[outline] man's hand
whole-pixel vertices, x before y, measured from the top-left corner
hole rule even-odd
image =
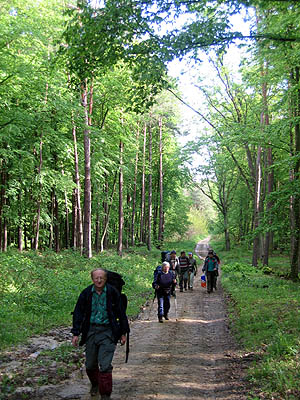
[[[155,287],[156,290],[159,289],[160,286],[156,284]]]
[[[79,336],[73,336],[72,339],[72,344],[75,348],[76,347],[78,346]]]
[[[122,335],[120,339],[120,342],[121,346],[125,345],[126,341],[126,335]]]

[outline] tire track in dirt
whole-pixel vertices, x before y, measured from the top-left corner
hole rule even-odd
[[[247,366],[243,361],[228,328],[225,303],[223,293],[218,281],[217,291],[209,294],[200,285],[202,262],[198,262],[198,272],[193,291],[177,292],[178,314],[178,321],[175,320],[175,310],[173,297],[171,301],[170,320],[163,323],[158,323],[157,316],[157,305],[156,300],[148,320],[150,303],[140,315],[137,320],[131,323],[130,346],[130,354],[128,363],[124,364],[125,356],[125,348],[118,346],[114,359],[114,367],[113,376],[114,384],[112,396],[112,400],[127,400],[131,399],[142,400],[158,399],[163,400],[187,400],[204,399],[241,400],[247,398],[247,391],[244,379],[244,371]],[[41,397],[42,400],[59,399],[77,399],[86,400],[90,399],[88,382],[86,376],[78,373],[68,385],[70,390],[69,395],[66,386],[56,390],[56,397]],[[209,238],[197,244],[195,251],[201,258],[207,254]]]

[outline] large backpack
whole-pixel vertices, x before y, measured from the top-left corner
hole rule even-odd
[[[163,263],[165,261],[169,262],[170,258],[170,251],[162,251],[161,254],[161,262]]]
[[[153,281],[152,285],[154,288],[154,283],[156,282],[158,275],[162,273],[162,265],[158,265],[155,269],[153,273]]]
[[[125,312],[126,312],[128,302],[127,297],[123,292],[122,294],[122,289],[125,284],[125,282],[120,274],[112,271],[107,270],[107,283],[108,283],[116,288],[120,294],[121,298],[122,305]]]
[[[125,284],[125,282],[120,274],[112,271],[107,270],[107,283],[108,283],[116,288],[120,294],[121,298],[121,302],[124,310],[126,312],[128,302],[127,297],[124,292],[122,294],[122,289]],[[128,361],[129,353],[129,332],[127,332],[126,348],[126,352],[125,363],[129,362]]]

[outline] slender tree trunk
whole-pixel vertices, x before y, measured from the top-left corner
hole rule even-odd
[[[252,265],[256,267],[258,264],[258,260],[260,252],[260,243],[259,234],[255,231],[259,226],[260,218],[259,214],[260,210],[261,190],[261,180],[262,176],[261,165],[261,157],[262,149],[259,145],[257,150],[256,171],[256,176],[255,195],[254,204],[253,225],[254,237],[253,244]]]
[[[58,253],[59,253],[60,249],[60,238],[59,223],[59,219],[58,204],[57,197],[54,191],[53,192],[53,200],[54,218],[54,236],[55,252]]]
[[[149,184],[148,193],[148,227],[147,246],[148,250],[151,251],[152,245],[152,131],[150,125],[149,127],[149,176],[148,180]]]
[[[146,143],[146,139],[147,127],[145,122],[144,129],[143,152],[143,159],[142,172],[141,193],[141,201],[140,222],[140,242],[143,243],[145,242],[144,235],[144,224],[145,204],[145,169]]]
[[[300,194],[296,191],[291,197],[290,206],[291,232],[291,267],[290,276],[293,281],[298,281],[299,266],[299,262],[300,232],[299,233],[300,225]],[[300,178],[299,176],[300,170],[300,121],[299,123],[300,115],[300,91],[299,87],[300,77],[299,67],[295,67],[294,82],[297,87],[297,90],[295,98],[293,102],[293,113],[295,121],[294,128],[295,135],[294,140],[294,155],[297,156],[295,165],[294,170],[292,175],[295,186],[299,186],[299,182]]]
[[[160,118],[159,121],[159,194],[160,198],[159,203],[159,227],[158,238],[159,246],[161,246],[163,242],[164,223],[164,218],[163,197],[163,153],[162,132],[162,118]]]
[[[103,205],[104,211],[104,227],[106,227],[105,231],[104,229],[105,235],[104,233],[103,241],[101,247],[101,251],[108,246],[108,235],[107,231],[109,215],[109,211],[110,211],[108,202],[109,198],[109,189],[108,174],[106,174],[105,177],[105,193],[106,199]],[[114,188],[113,192],[113,196],[114,194],[116,182],[116,174],[113,187]]]
[[[123,143],[124,142],[120,141],[120,147],[119,145],[120,151],[120,160],[119,181],[119,222],[118,237],[118,241],[117,252],[120,257],[122,257],[123,249],[123,229],[124,223],[123,202]]]
[[[131,228],[131,233],[130,231],[131,239],[131,245],[134,246],[135,244],[135,221],[136,207],[137,187],[137,176],[138,172],[139,148],[139,128],[138,126],[136,137],[136,143],[137,147],[136,154],[135,163],[134,182],[132,200],[132,207]]]
[[[91,162],[90,139],[90,123],[92,99],[92,83],[90,89],[90,110],[88,107],[88,85],[86,79],[83,85],[82,83],[82,104],[84,109],[85,117],[84,142],[84,158],[85,168],[84,191],[84,218],[83,241],[83,251],[84,255],[88,258],[92,258],[92,251],[91,228]]]
[[[74,158],[74,163],[75,179],[76,189],[74,190],[75,206],[75,211],[73,227],[73,245],[75,249],[78,247],[81,255],[83,252],[83,229],[82,218],[81,201],[80,197],[81,191],[80,185],[79,166],[77,146],[77,142],[76,127],[75,123],[73,120],[72,136],[73,134]]]
[[[116,171],[114,178],[114,180],[111,194],[109,203],[107,209],[107,210],[104,227],[103,226],[103,231],[100,244],[100,251],[103,252],[104,248],[104,243],[105,237],[107,240],[107,231],[109,223],[110,216],[110,212],[112,207],[114,195],[116,190],[116,186],[118,173]]]
[[[40,139],[39,158],[38,177],[39,175],[39,190],[37,204],[36,216],[34,226],[34,231],[35,233],[33,245],[33,249],[37,251],[38,250],[39,242],[40,219],[41,212],[42,192],[42,187],[41,174],[43,162],[43,133],[42,131]]]

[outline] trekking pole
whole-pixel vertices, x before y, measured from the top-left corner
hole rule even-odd
[[[150,315],[152,311],[154,302],[156,297],[156,289],[155,291],[152,303],[151,304],[149,310],[149,312],[147,320],[149,321],[150,319]]]
[[[129,362],[128,361],[129,353],[130,350],[129,345],[129,332],[127,333],[126,344],[126,352],[125,363]]]
[[[176,292],[176,288],[174,291],[174,296],[175,310],[175,317],[176,321],[178,321],[177,312],[177,303]]]

